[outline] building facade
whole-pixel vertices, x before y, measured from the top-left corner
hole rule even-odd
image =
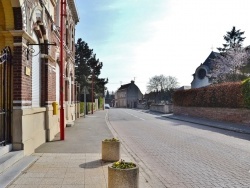
[[[137,106],[138,101],[142,99],[143,97],[143,95],[140,90],[135,84],[134,81],[131,81],[131,83],[123,85],[119,88],[115,95],[115,100],[116,102],[115,107],[132,108],[136,108]]]
[[[216,56],[218,53],[212,51],[204,62],[198,67],[193,75],[193,81],[191,83],[191,88],[198,88],[207,86],[211,84],[211,79],[208,75],[208,74],[212,67],[212,61]]]
[[[2,60],[0,62],[0,80],[7,80],[5,84],[1,86],[0,91],[0,126],[0,144],[12,143],[14,150],[23,150],[26,155],[33,153],[36,148],[47,141],[53,140],[56,134],[60,131],[59,126],[60,117],[58,111],[59,107],[53,110],[52,103],[56,102],[59,103],[59,95],[60,89],[59,82],[60,74],[59,70],[60,64],[60,10],[61,0],[0,0],[0,47]],[[65,101],[64,105],[65,109],[65,122],[74,121],[77,113],[76,111],[75,92],[76,85],[74,81],[75,26],[79,20],[74,0],[66,0],[66,5],[64,35],[63,47],[64,51],[64,75],[64,95]],[[7,48],[9,53],[5,53]]]

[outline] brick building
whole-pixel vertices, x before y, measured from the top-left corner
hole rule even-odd
[[[52,102],[59,102],[59,90],[60,40],[60,0],[0,0],[0,50],[4,50],[0,53],[0,79],[1,83],[0,90],[0,144],[11,143],[14,150],[24,150],[25,155],[33,153],[36,148],[45,142],[53,140],[55,136],[59,131],[59,124],[60,118],[59,113],[53,114]],[[75,27],[79,19],[74,0],[66,0],[66,13],[64,27],[64,73],[65,123],[74,121],[77,116],[77,111],[75,97],[75,91],[76,85],[74,81],[74,77],[75,31]]]
[[[135,85],[134,81],[131,81],[131,83],[123,85],[118,89],[115,95],[115,107],[130,108],[136,108],[137,106],[138,101],[142,99],[143,97],[143,96],[140,90],[137,85]]]
[[[212,67],[213,58],[214,60],[218,54],[219,53],[215,52],[212,51],[207,58],[201,65],[197,67],[195,73],[193,75],[193,81],[191,83],[191,88],[198,88],[207,86],[211,84],[212,83],[211,76],[208,76],[210,71]]]

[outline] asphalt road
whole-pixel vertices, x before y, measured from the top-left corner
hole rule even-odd
[[[250,188],[250,135],[242,134],[200,125],[164,118],[160,116],[146,113],[137,110],[125,109],[110,109],[107,118],[109,125],[122,142],[124,146],[133,156],[135,160],[148,174],[149,179],[152,175],[161,183],[155,187],[187,188],[186,187],[194,188],[197,187],[201,188],[218,187],[231,187]]]

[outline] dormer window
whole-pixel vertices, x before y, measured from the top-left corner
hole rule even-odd
[[[206,75],[206,70],[202,68],[202,70],[201,68],[198,72],[198,78],[200,79],[204,79]]]

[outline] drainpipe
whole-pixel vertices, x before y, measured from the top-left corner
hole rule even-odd
[[[63,55],[64,49],[63,45],[64,39],[64,20],[64,16],[66,16],[66,0],[61,0],[60,15],[61,15],[60,18],[60,107],[61,105],[60,112],[60,140],[64,140],[64,89],[63,84],[64,86],[64,80],[63,76],[64,72],[64,53]]]

